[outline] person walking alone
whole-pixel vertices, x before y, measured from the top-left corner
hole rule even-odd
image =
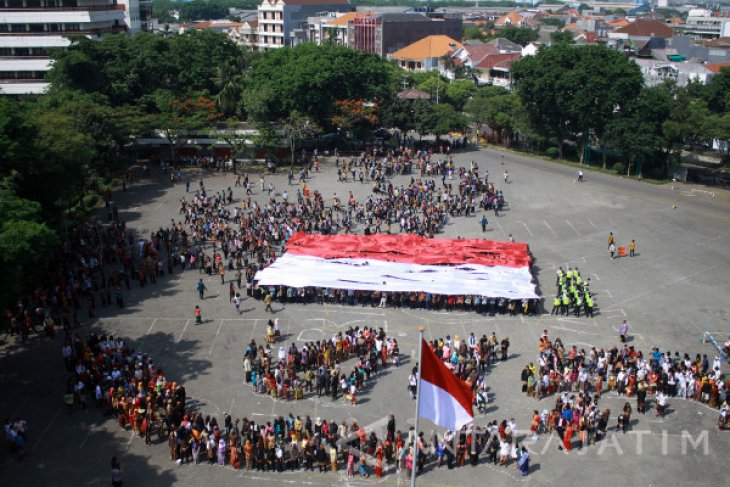
[[[111,481],[113,487],[122,487],[122,474],[121,465],[117,458],[113,457],[111,461],[111,471],[112,483]]]
[[[488,220],[486,216],[487,215],[483,215],[481,222],[482,231],[483,233],[486,232],[486,228],[488,224]]]
[[[199,279],[199,280],[196,287],[199,294],[199,297],[201,300],[204,299],[204,293],[207,289],[202,279]]]
[[[620,335],[620,339],[621,343],[626,343],[626,338],[628,333],[629,327],[627,320],[624,319],[621,324],[620,327],[619,333]]]

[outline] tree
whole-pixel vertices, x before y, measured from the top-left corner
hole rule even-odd
[[[371,129],[375,127],[379,121],[376,104],[368,103],[363,100],[339,100],[335,102],[335,114],[332,118],[332,124],[339,129],[340,128],[351,132],[353,136],[359,140],[364,140]]]
[[[258,129],[258,133],[252,138],[253,145],[257,153],[263,153],[265,159],[274,160],[277,156],[277,151],[280,146],[280,140],[270,123],[260,123]]]
[[[476,26],[471,26],[464,28],[463,34],[462,36],[463,40],[483,40],[486,38],[485,34],[480,27],[475,25]]]
[[[610,121],[607,126],[607,140],[609,144],[621,150],[624,164],[628,174],[631,174],[632,163],[641,162],[641,175],[644,175],[645,170],[660,166],[666,163],[668,157],[666,139],[663,123],[671,116],[673,102],[670,90],[663,86],[643,88],[637,98],[626,104],[621,115]]]
[[[478,143],[480,130],[487,120],[487,115],[489,108],[489,101],[487,97],[483,96],[475,96],[465,104],[464,110],[474,125],[475,131],[475,138]]]
[[[27,284],[42,276],[51,260],[51,251],[58,242],[57,234],[42,220],[42,209],[39,203],[18,197],[14,191],[3,188],[0,192],[0,265],[3,270],[3,278],[0,284],[0,302],[7,303],[15,299]]]
[[[425,124],[426,133],[436,136],[436,142],[438,143],[441,137],[453,131],[464,131],[467,127],[467,122],[465,117],[454,109],[454,107],[448,104],[439,104],[431,106],[431,110],[427,113],[427,117]]]
[[[231,151],[232,169],[235,175],[237,172],[237,161],[238,157],[244,154],[249,145],[246,136],[239,133],[240,120],[234,117],[227,119],[224,126],[211,129],[211,136],[225,143],[230,147]]]
[[[727,96],[730,92],[730,68],[726,67],[722,67],[719,74],[713,77],[702,92],[702,97],[706,102],[710,111],[714,113],[723,113],[730,110],[730,101]]]
[[[554,26],[561,30],[564,26],[566,22],[562,19],[557,17],[542,17],[537,19],[538,22],[545,25]]]
[[[724,157],[727,157],[730,150],[730,113],[726,113],[722,115],[712,114],[705,121],[705,130],[710,137],[719,141],[719,150]]]
[[[317,132],[317,127],[315,123],[306,116],[294,110],[285,120],[283,126],[283,131],[286,137],[291,153],[291,166],[294,166],[297,144]]]
[[[180,16],[180,20],[189,21],[200,20],[221,19],[228,16],[228,7],[222,3],[215,0],[194,0],[190,2],[183,3],[179,6]]]
[[[308,115],[319,127],[330,128],[336,100],[357,99],[378,103],[389,98],[400,82],[400,73],[394,65],[375,55],[339,46],[318,45],[307,43],[288,49],[279,49],[268,51],[254,59],[247,73],[244,103],[256,97],[255,93],[267,89],[272,93],[267,105],[268,116],[275,120],[284,120],[294,111]]]
[[[463,79],[456,79],[447,85],[445,90],[448,101],[459,111],[461,111],[468,100],[473,96],[476,91],[476,86],[472,81]]]
[[[421,107],[430,105],[428,101],[419,99],[413,100],[402,99],[395,97],[390,100],[381,104],[378,108],[381,125],[387,128],[394,128],[399,130],[404,141],[408,131],[416,130],[416,114],[423,111]]]
[[[100,93],[106,96],[111,106],[138,105],[146,112],[156,112],[156,91],[168,91],[180,99],[201,93],[214,98],[226,85],[218,82],[222,69],[232,73],[239,72],[246,66],[247,58],[238,47],[224,35],[207,30],[191,30],[183,34],[167,38],[149,33],[138,33],[132,36],[124,35],[108,35],[99,40],[92,40],[85,37],[75,37],[67,49],[53,52],[53,65],[46,78],[51,82],[51,92],[65,89],[76,90],[88,93]]]
[[[562,43],[567,44],[574,44],[574,36],[572,32],[567,30],[562,30],[560,31],[556,31],[551,33],[551,40],[552,44],[558,44]]]
[[[203,96],[192,97],[184,99],[179,99],[164,92],[158,94],[157,104],[159,111],[154,120],[155,126],[162,131],[169,144],[171,163],[175,167],[179,148],[185,145],[187,138],[199,131],[208,132],[208,127],[222,117],[216,108],[215,102]]]
[[[590,137],[595,137],[601,146],[605,146],[605,129],[608,122],[621,112],[623,106],[629,103],[637,97],[644,80],[637,65],[627,59],[620,53],[604,46],[583,46],[579,47],[563,44],[541,49],[536,56],[525,57],[513,65],[512,73],[517,92],[529,115],[531,124],[539,135],[554,139],[558,147],[559,156],[563,158],[563,147],[566,139],[573,140],[582,152]]]
[[[528,27],[519,27],[512,25],[507,25],[500,29],[498,35],[518,44],[522,46],[525,46],[539,38],[538,30]]]
[[[478,131],[483,125],[487,125],[496,135],[498,141],[502,142],[505,136],[511,135],[514,131],[516,126],[516,113],[520,106],[518,97],[514,94],[500,87],[491,86],[481,88],[471,100],[467,103],[465,110],[469,115],[477,130]]]
[[[139,107],[126,105],[120,107],[112,108],[105,96],[98,93],[86,93],[78,91],[61,90],[55,92],[38,101],[44,110],[54,110],[70,115],[77,131],[89,135],[93,143],[93,148],[96,155],[92,166],[93,172],[109,176],[114,169],[118,169],[122,148],[134,136],[149,131],[149,117],[143,113]]]

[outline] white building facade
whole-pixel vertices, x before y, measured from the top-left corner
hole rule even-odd
[[[306,29],[308,24],[308,18],[320,15],[325,12],[347,12],[354,11],[355,7],[351,6],[348,0],[263,0],[258,9],[258,50],[264,50],[275,49],[296,44],[294,31]]]
[[[50,50],[66,48],[70,43],[68,37],[81,35],[91,38],[100,38],[103,34],[113,33],[136,32],[148,29],[151,22],[151,0],[0,0],[0,94],[12,95],[31,94],[42,94],[49,85],[43,80],[51,65]]]

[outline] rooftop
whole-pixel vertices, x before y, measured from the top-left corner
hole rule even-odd
[[[626,34],[630,36],[641,37],[672,37],[674,34],[674,30],[662,22],[657,20],[649,19],[639,19],[615,31],[617,33]]]
[[[420,60],[428,58],[439,58],[459,48],[463,45],[447,35],[431,35],[413,43],[393,53],[391,58],[413,60]]]

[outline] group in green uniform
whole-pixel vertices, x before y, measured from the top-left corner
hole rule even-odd
[[[578,269],[568,267],[566,272],[560,267],[557,271],[557,276],[556,283],[557,291],[553,301],[553,308],[551,314],[556,315],[568,315],[571,313],[579,317],[582,308],[586,316],[593,317],[593,314],[595,305],[589,289],[589,279],[583,280]]]

